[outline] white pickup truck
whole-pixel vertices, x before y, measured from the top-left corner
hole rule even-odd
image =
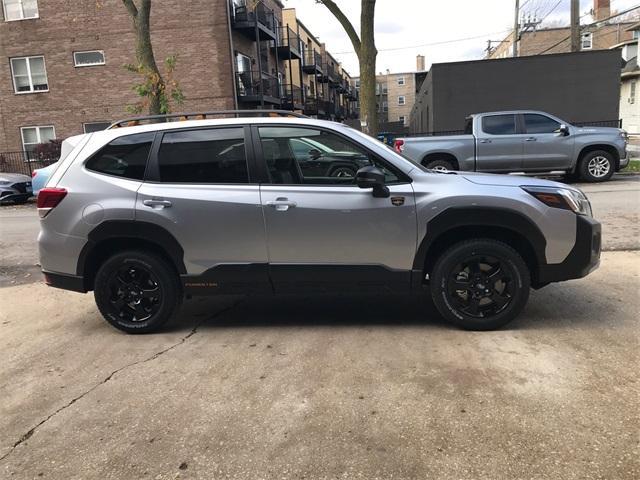
[[[607,181],[616,172],[627,166],[629,161],[627,151],[627,134],[623,129],[606,127],[576,127],[548,113],[536,111],[504,111],[471,115],[467,120],[465,134],[450,136],[427,136],[398,138],[393,145],[397,151],[414,162],[435,170],[454,170],[505,173],[518,172],[539,173],[562,171],[570,178],[593,182]]]

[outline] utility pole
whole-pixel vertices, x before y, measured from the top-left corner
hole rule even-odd
[[[515,7],[514,24],[513,53],[512,57],[518,57],[518,49],[519,25],[519,20],[520,4],[519,0],[515,0]]]
[[[579,52],[581,49],[580,19],[579,6],[579,0],[571,0],[571,17],[570,21],[571,27],[571,52]]]

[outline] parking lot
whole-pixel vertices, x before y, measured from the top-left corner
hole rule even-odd
[[[47,288],[40,281],[35,243],[39,223],[33,204],[0,209],[0,478],[245,478],[628,479],[640,478],[638,367],[640,363],[640,176],[621,176],[601,185],[580,185],[591,199],[596,218],[604,224],[602,267],[586,278],[535,290],[524,313],[506,329],[493,332],[463,332],[444,323],[426,299],[401,297],[224,297],[186,301],[180,320],[158,335],[127,336],[102,321],[91,296]]]

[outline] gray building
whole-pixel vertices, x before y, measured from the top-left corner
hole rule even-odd
[[[570,122],[615,125],[619,118],[621,60],[620,51],[603,50],[597,51],[450,63],[434,64],[421,85],[410,119],[410,133],[444,132],[462,130],[467,116],[474,113],[490,111],[518,109],[530,109],[546,111]]]

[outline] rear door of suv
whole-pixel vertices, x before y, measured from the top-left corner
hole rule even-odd
[[[252,156],[249,143],[245,141],[249,131],[247,126],[188,128],[157,132],[144,182],[139,190],[136,205],[136,220],[158,224],[174,236],[184,250],[184,262],[191,280],[186,282],[187,290],[199,294],[256,291],[271,291],[267,269],[267,256],[264,223],[261,207],[259,185],[252,177],[249,166]]]
[[[350,139],[337,132],[317,127],[278,124],[254,126],[252,132],[258,167],[265,180],[261,187],[261,197],[267,233],[270,275],[276,292],[293,292],[311,290],[315,292],[354,289],[361,291],[406,291],[410,286],[411,269],[416,249],[416,215],[414,193],[409,179],[378,157]],[[374,198],[371,189],[357,188],[354,175],[348,173],[373,164],[386,174],[390,198]],[[320,145],[324,148],[309,148],[309,161],[300,158],[300,152],[293,141]],[[319,154],[325,167],[320,175],[318,169],[308,167]]]

